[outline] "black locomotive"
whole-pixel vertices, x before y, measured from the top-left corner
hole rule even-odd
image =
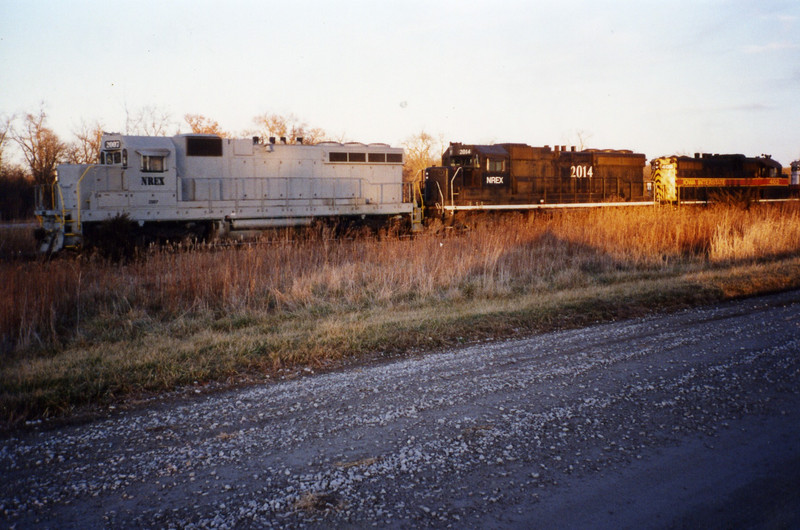
[[[529,209],[556,205],[589,206],[598,204],[652,201],[652,193],[644,179],[645,155],[627,150],[578,150],[561,146],[532,147],[526,144],[508,143],[489,145],[469,145],[451,142],[442,159],[442,166],[425,169],[424,202],[428,208],[434,206],[442,212],[475,209]]]
[[[652,174],[656,202],[704,201],[725,199],[726,196],[736,196],[755,200],[766,199],[784,199],[793,194],[794,190],[787,175],[782,175],[782,165],[767,155],[756,157],[747,157],[741,154],[704,154],[696,153],[694,157],[682,156],[660,157],[651,161]]]

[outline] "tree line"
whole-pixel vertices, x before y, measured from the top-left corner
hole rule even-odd
[[[56,168],[60,163],[83,164],[96,163],[99,158],[101,137],[106,129],[103,122],[83,123],[73,132],[71,141],[63,141],[48,124],[46,111],[43,106],[34,112],[0,117],[0,220],[27,219],[32,217],[35,203],[35,191],[38,187],[43,190],[51,189],[56,177]],[[325,141],[345,141],[344,137],[334,138],[321,128],[311,127],[293,114],[284,115],[266,112],[253,117],[253,127],[236,136],[251,136],[285,138],[291,143],[302,137],[304,143],[313,144]],[[409,137],[402,145],[406,151],[404,171],[404,182],[420,178],[421,170],[440,162],[442,142],[424,131]],[[124,135],[165,136],[181,133],[181,126],[173,121],[169,113],[155,107],[150,106],[134,111],[126,111]],[[183,119],[191,134],[214,134],[224,137],[235,136],[221,127],[217,121],[200,114],[185,114]],[[8,155],[14,146],[24,163],[12,161]]]

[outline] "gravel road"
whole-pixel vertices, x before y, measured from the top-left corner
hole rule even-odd
[[[483,527],[540,528],[800,527],[800,290],[676,313],[544,334],[519,340],[475,344],[443,352],[320,374],[310,374],[223,393],[174,397],[84,423],[56,428],[43,424],[0,440],[0,526],[70,528],[191,527]]]

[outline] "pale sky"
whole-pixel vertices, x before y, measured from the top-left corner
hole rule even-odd
[[[353,141],[399,143],[423,130],[444,140],[468,143],[519,142],[534,145],[576,144],[580,133],[588,147],[629,149],[655,156],[700,152],[770,154],[784,165],[800,157],[800,8],[798,0],[628,1],[378,1],[263,1],[143,0],[71,1],[0,0],[0,115],[37,111],[43,101],[50,126],[66,141],[83,122],[100,121],[108,131],[123,131],[126,114],[150,106],[169,113],[177,128],[189,131],[182,117],[187,113],[203,114],[236,134],[253,127],[252,118],[262,113],[294,114],[310,125]]]

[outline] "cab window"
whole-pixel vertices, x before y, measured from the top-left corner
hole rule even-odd
[[[106,165],[120,164],[122,161],[122,155],[120,151],[102,151],[100,157],[100,163]]]
[[[141,155],[141,165],[140,170],[143,172],[165,172],[165,156],[159,156]]]
[[[487,170],[493,172],[504,172],[504,160],[500,159],[487,159]]]

